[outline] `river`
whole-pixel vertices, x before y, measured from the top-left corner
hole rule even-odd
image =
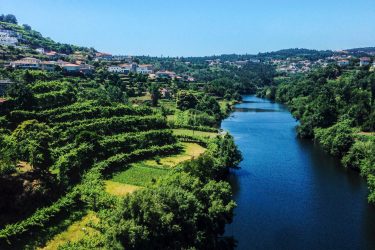
[[[222,122],[222,128],[232,134],[244,157],[240,170],[233,171],[231,178],[234,194],[234,198],[238,206],[235,210],[234,222],[226,227],[226,236],[233,236],[237,242],[237,249],[375,249],[375,208],[367,204],[367,196],[368,192],[365,180],[356,172],[341,167],[338,160],[326,154],[320,147],[309,140],[302,140],[297,138],[295,130],[297,123],[285,106],[252,96],[244,96],[244,102],[235,106],[235,113]]]

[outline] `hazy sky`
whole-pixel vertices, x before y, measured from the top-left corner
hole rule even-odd
[[[290,48],[337,49],[371,46],[375,46],[375,0],[258,0],[124,0],[0,0],[0,13],[16,15],[20,24],[26,23],[36,30],[56,41],[94,47],[98,50],[118,54],[169,56],[208,55],[228,53],[255,53]]]

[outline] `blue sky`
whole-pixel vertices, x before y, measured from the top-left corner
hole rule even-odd
[[[115,54],[181,56],[196,56],[229,53],[247,53],[251,54],[288,48],[335,49],[341,49],[357,47],[375,46],[375,0],[311,0],[307,1],[299,0],[225,0],[99,0],[0,0],[0,12],[5,14],[12,13],[18,18],[19,23],[26,23],[44,35],[61,42],[94,47],[98,50]]]

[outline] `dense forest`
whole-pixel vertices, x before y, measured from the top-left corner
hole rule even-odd
[[[303,138],[314,138],[329,153],[342,159],[342,164],[346,167],[358,170],[368,181],[370,191],[369,202],[375,202],[375,139],[373,135],[375,130],[375,72],[369,70],[369,67],[343,69],[335,65],[331,65],[305,75],[283,79],[279,85],[265,88],[258,92],[259,95],[287,104],[293,114],[300,122],[298,129],[299,136]]]

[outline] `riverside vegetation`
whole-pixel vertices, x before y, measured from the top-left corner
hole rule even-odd
[[[272,99],[287,104],[293,114],[300,122],[298,129],[299,136],[303,138],[313,138],[329,153],[341,159],[343,166],[360,171],[361,175],[367,179],[369,191],[368,201],[375,204],[375,84],[375,72],[369,70],[369,66],[365,67],[359,67],[351,66],[342,68],[333,64],[305,75],[281,79],[279,85],[265,88],[259,91],[258,95]]]

